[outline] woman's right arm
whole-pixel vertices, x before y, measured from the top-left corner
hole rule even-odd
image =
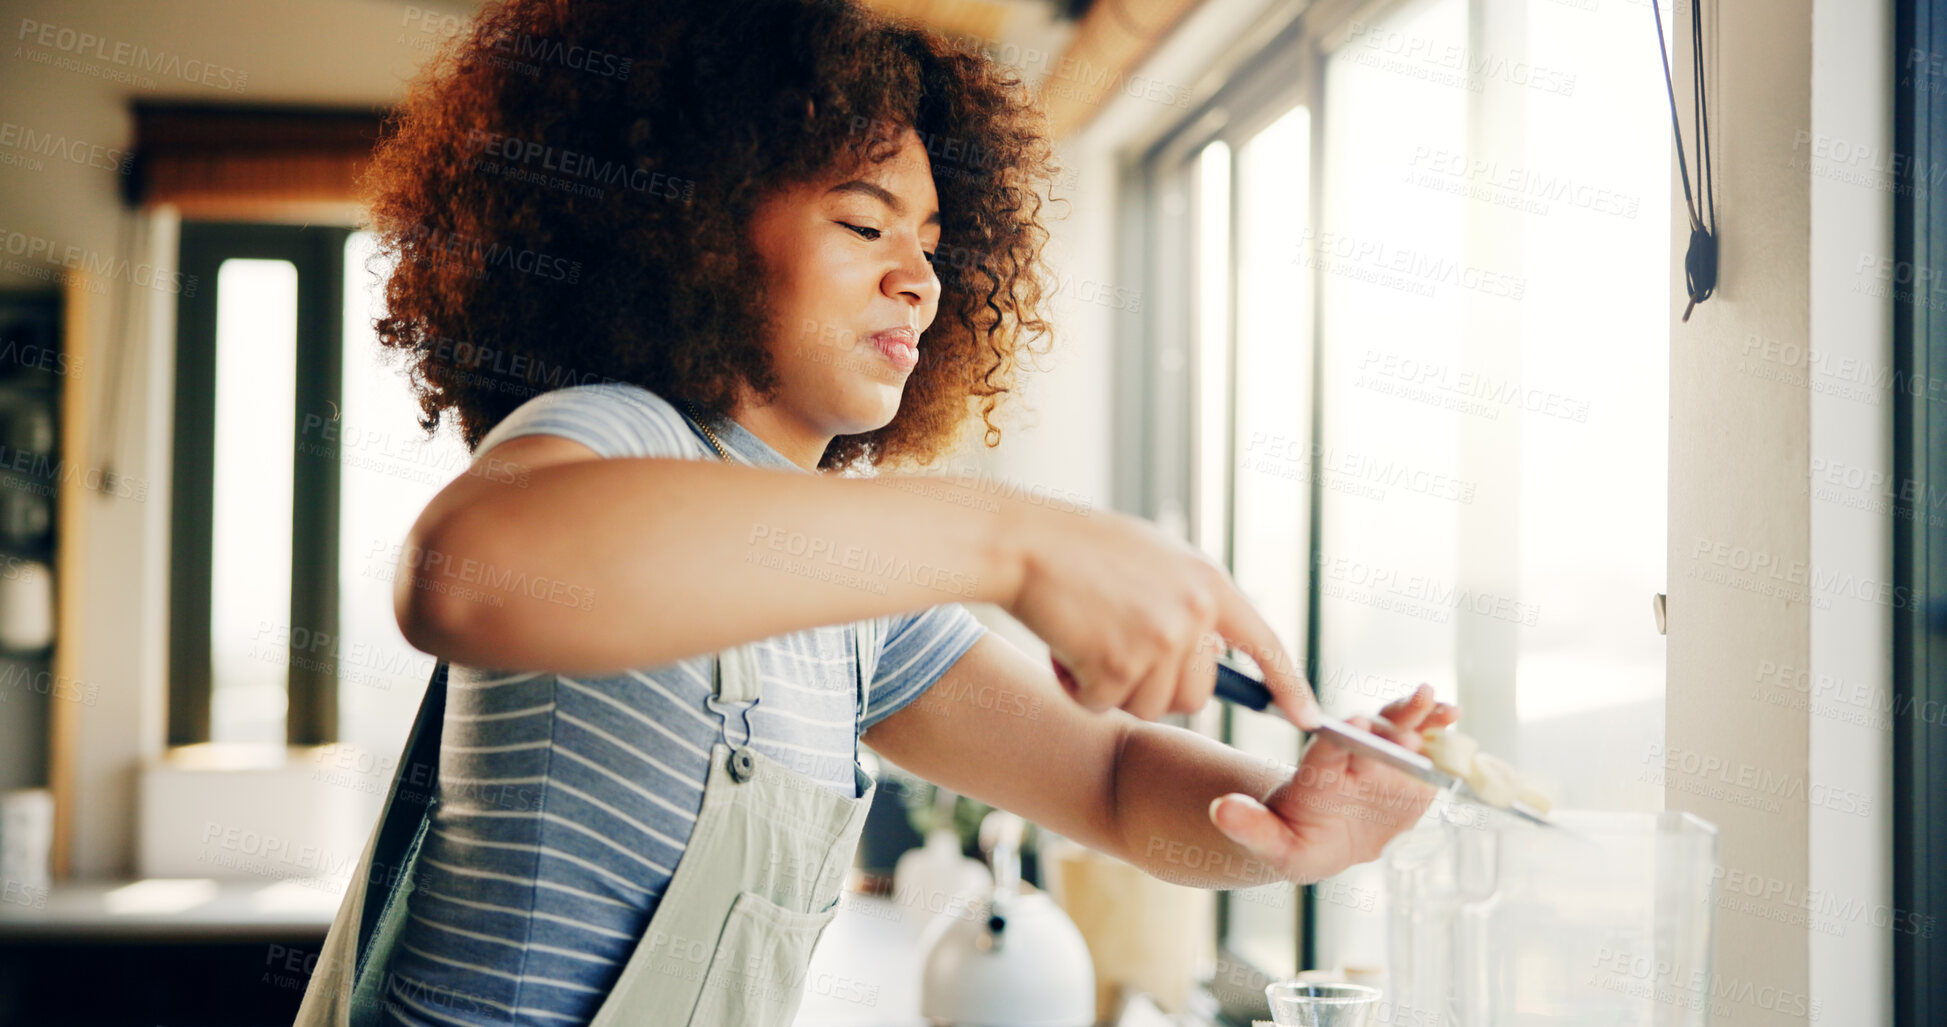
[[[1214,684],[1214,632],[1254,655],[1287,711],[1310,721],[1311,697],[1271,632],[1222,570],[1193,548],[1143,521],[1107,511],[1051,507],[970,477],[888,475],[858,480],[676,458],[601,458],[581,443],[551,434],[515,437],[486,451],[426,506],[401,549],[395,580],[395,613],[408,642],[441,658],[483,668],[600,674],[666,663],[779,634],[959,601],[994,602],[1040,636],[1076,678],[1075,698],[1092,708],[1123,707],[1146,718],[1200,707]]]

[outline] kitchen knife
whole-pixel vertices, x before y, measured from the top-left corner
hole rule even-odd
[[[1441,770],[1427,757],[1341,720],[1322,714],[1316,734],[1327,736],[1358,753],[1378,760],[1443,790],[1450,790],[1463,800],[1491,808],[1503,808],[1529,821],[1544,826],[1555,826],[1546,816],[1527,804],[1517,800],[1504,807],[1486,803],[1460,778]],[[1231,662],[1228,657],[1218,657],[1215,695],[1227,702],[1287,719],[1282,709],[1272,702],[1271,692],[1260,680]]]

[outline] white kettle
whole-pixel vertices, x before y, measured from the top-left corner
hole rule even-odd
[[[1096,995],[1092,961],[1084,939],[1072,920],[1043,892],[1021,893],[1019,854],[1024,822],[1017,816],[996,809],[981,824],[982,841],[989,848],[995,881],[992,900],[934,920],[922,937],[923,969],[920,1012],[931,1024],[964,1027],[1087,1027],[1095,1023]]]

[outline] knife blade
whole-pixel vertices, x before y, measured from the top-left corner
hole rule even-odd
[[[1485,802],[1464,780],[1437,767],[1430,758],[1337,718],[1321,714],[1319,727],[1314,734],[1326,736],[1358,753],[1380,761],[1437,788],[1450,791],[1463,800],[1489,808],[1504,809],[1538,825],[1554,827],[1553,821],[1526,803],[1516,800],[1504,807]],[[1228,656],[1220,656],[1217,661],[1216,696],[1227,702],[1290,720],[1273,701],[1271,692],[1261,680],[1230,661]]]

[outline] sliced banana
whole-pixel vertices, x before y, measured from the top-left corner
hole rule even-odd
[[[1523,803],[1539,814],[1546,815],[1552,809],[1552,798],[1524,778],[1517,792],[1517,800]]]
[[[1423,733],[1425,755],[1441,770],[1456,777],[1465,779],[1471,774],[1478,749],[1478,743],[1465,733],[1449,728],[1434,728]]]
[[[1437,768],[1465,781],[1484,803],[1503,808],[1518,800],[1544,815],[1552,807],[1552,801],[1544,791],[1505,761],[1491,754],[1480,752],[1478,742],[1466,733],[1448,727],[1423,730],[1424,752]]]
[[[1475,756],[1472,773],[1466,777],[1467,784],[1486,804],[1503,807],[1512,803],[1518,795],[1521,774],[1504,761],[1488,753],[1479,753]]]

